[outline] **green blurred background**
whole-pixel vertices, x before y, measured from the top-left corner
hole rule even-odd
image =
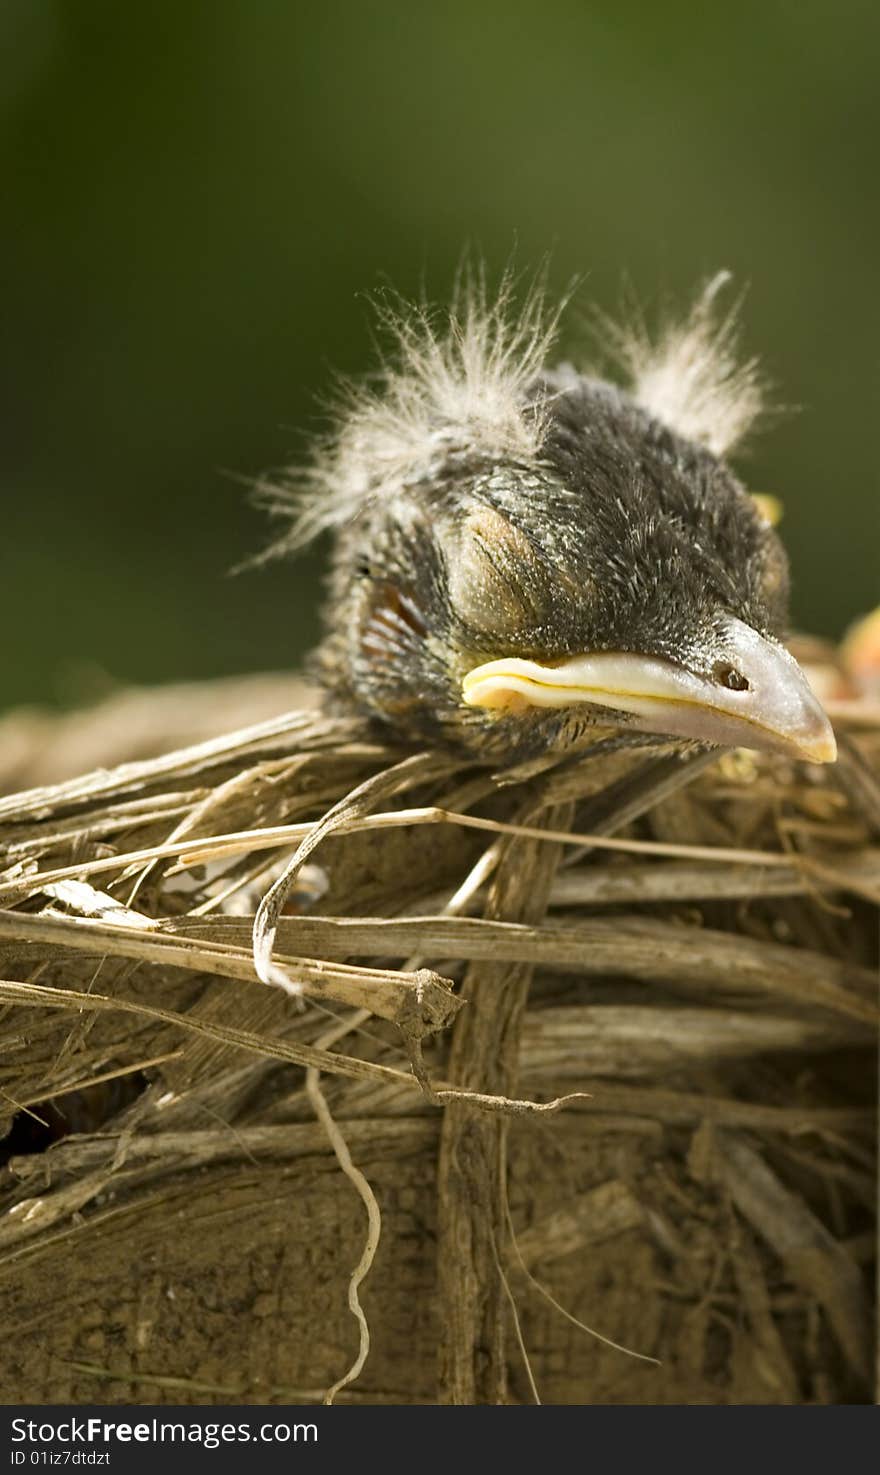
[[[742,470],[752,487],[783,498],[800,625],[833,634],[878,600],[878,187],[880,12],[873,3],[627,3],[623,0],[456,0],[443,4],[213,0],[121,5],[115,0],[5,0],[0,3],[0,146],[3,186],[2,476],[3,678],[0,703],[82,701],[108,685],[295,665],[316,634],[321,554],[229,579],[227,570],[265,542],[266,528],[238,482],[297,455],[333,368],[358,374],[371,360],[369,311],[362,294],[388,280],[406,293],[445,294],[464,244],[476,244],[496,270],[513,250],[524,267],[551,251],[554,283],[585,273],[585,296],[613,306],[626,274],[649,305],[664,288],[681,297],[705,274],[725,265],[747,284],[746,343],[761,353],[783,403],[802,407],[759,440]]]

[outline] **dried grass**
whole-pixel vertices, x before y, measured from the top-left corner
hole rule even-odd
[[[618,750],[608,743],[559,767],[496,773],[443,753],[412,754],[347,721],[299,711],[216,740],[0,798],[0,1114],[8,1126],[62,1098],[71,1130],[46,1153],[15,1152],[0,1177],[0,1297],[40,1319],[28,1285],[79,1244],[112,1256],[113,1235],[136,1233],[130,1213],[159,1214],[184,1185],[197,1196],[200,1174],[240,1195],[273,1172],[301,1174],[288,1232],[298,1242],[307,1233],[309,1178],[331,1147],[370,1213],[370,1235],[351,1284],[361,1348],[348,1376],[347,1333],[269,1385],[315,1389],[362,1373],[363,1397],[385,1400],[404,1376],[382,1340],[383,1306],[374,1291],[366,1320],[356,1290],[377,1251],[383,1163],[438,1158],[435,1183],[437,1256],[420,1240],[417,1273],[439,1289],[439,1375],[413,1357],[407,1400],[496,1401],[516,1397],[521,1375],[511,1364],[511,1326],[532,1364],[523,1394],[567,1401],[578,1378],[584,1401],[707,1401],[825,1401],[870,1397],[871,1301],[861,1260],[873,1220],[873,1050],[878,1015],[876,906],[880,898],[880,727],[857,713],[831,772],[747,755]],[[642,1368],[605,1347],[599,1375],[574,1341],[559,1372],[562,1317],[543,1308],[555,1331],[510,1314],[557,1270],[565,1302],[579,1254],[613,1257],[622,1236],[666,1267],[646,1301],[666,1315],[621,1326],[619,1296],[570,1319],[665,1366]],[[67,1396],[122,1398],[145,1379],[154,1397],[195,1398],[200,1387],[258,1402],[259,1379],[198,1377],[177,1366],[98,1364],[72,1336]],[[517,1163],[558,1151],[565,1198],[517,1176]],[[401,1253],[393,1198],[386,1197],[379,1264]],[[40,1398],[26,1357],[12,1395]],[[614,1141],[626,1143],[629,1178],[608,1171]],[[344,1312],[345,1256],[332,1260]]]

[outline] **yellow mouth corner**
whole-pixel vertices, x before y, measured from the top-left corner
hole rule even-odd
[[[500,708],[524,698],[530,699],[533,705],[557,705],[554,695],[570,689],[571,694],[566,700],[577,700],[577,688],[558,687],[548,681],[541,681],[537,673],[545,669],[532,663],[514,658],[507,662],[501,661],[487,663],[468,672],[462,680],[462,697],[466,705],[491,709]],[[552,668],[547,668],[548,676]],[[541,694],[551,693],[549,697]]]
[[[580,702],[594,701],[610,705],[612,698],[630,699],[639,694],[600,686],[590,686],[569,681],[559,682],[552,680],[554,668],[536,667],[528,672],[522,669],[532,663],[515,660],[491,663],[467,673],[462,682],[462,696],[466,705],[491,709],[503,708],[508,705],[520,705],[524,701],[534,706],[555,707]]]

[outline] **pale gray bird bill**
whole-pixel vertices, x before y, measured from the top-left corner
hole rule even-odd
[[[738,619],[726,616],[714,654],[716,675],[708,678],[666,660],[629,652],[602,652],[580,655],[550,666],[514,657],[487,662],[466,673],[462,685],[463,700],[470,706],[514,712],[529,707],[557,708],[584,703],[626,714],[626,727],[720,745],[778,752],[819,764],[836,761],[837,751],[832,726],[795,659],[780,644],[766,638]]]

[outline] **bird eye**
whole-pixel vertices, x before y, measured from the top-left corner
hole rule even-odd
[[[515,525],[491,507],[476,506],[465,517],[449,550],[449,596],[453,610],[470,625],[485,634],[506,637],[511,632],[535,622],[541,612],[536,597],[540,584],[540,569],[534,547]]]
[[[730,663],[720,662],[713,667],[713,675],[717,683],[733,691],[746,691],[750,689],[748,679]]]

